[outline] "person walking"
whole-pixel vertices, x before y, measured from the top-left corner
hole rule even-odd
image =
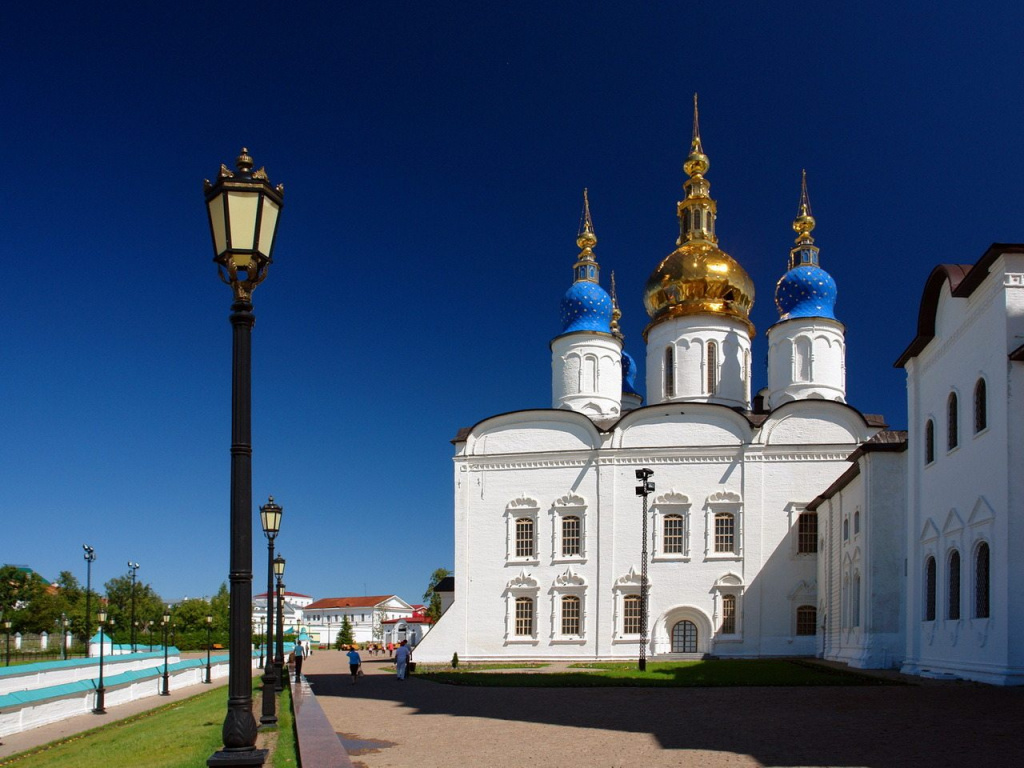
[[[405,680],[406,678],[408,663],[410,659],[411,652],[407,645],[406,641],[402,640],[395,652],[396,671],[398,680]]]
[[[305,651],[301,641],[296,641],[293,653],[295,666],[295,675],[297,679],[302,675],[302,664]]]
[[[347,654],[349,661],[350,672],[352,676],[352,685],[355,685],[357,681],[357,677],[361,674],[361,658],[359,652],[353,649],[348,652]]]

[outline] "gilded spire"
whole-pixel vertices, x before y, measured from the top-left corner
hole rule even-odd
[[[819,266],[819,249],[814,244],[814,240],[811,234],[816,224],[815,220],[811,214],[811,208],[807,188],[806,171],[802,171],[801,192],[797,216],[793,222],[792,227],[797,234],[796,245],[791,251],[789,268],[792,269],[799,266]]]
[[[710,184],[703,176],[708,170],[711,162],[703,150],[699,128],[698,94],[694,93],[693,131],[690,152],[683,167],[689,178],[684,182],[685,198],[677,204],[677,213],[680,225],[680,235],[677,241],[677,246],[692,241],[702,241],[717,243],[714,226],[717,211],[716,202],[709,196]]]
[[[619,321],[621,318],[622,314],[617,301],[616,284],[614,271],[611,272],[611,290],[612,312],[612,317],[610,325],[610,330],[612,334],[621,341],[624,341],[624,336],[621,331]]]
[[[574,269],[576,282],[583,281],[599,283],[599,267],[594,256],[593,249],[597,242],[590,211],[588,191],[585,187],[583,194],[584,202],[580,225],[576,241],[577,245],[581,250],[577,258],[577,262]]]

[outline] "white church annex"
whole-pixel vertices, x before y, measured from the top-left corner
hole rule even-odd
[[[680,231],[675,250],[654,266],[643,297],[651,321],[646,329],[646,407],[633,388],[637,363],[624,351],[616,298],[602,289],[587,198],[573,282],[562,300],[561,331],[552,342],[552,408],[503,413],[460,431],[455,439],[455,601],[416,649],[419,661],[448,661],[456,651],[461,660],[544,658],[597,659],[636,658],[641,634],[641,500],[636,497],[636,469],[652,468],[656,492],[650,496],[649,565],[649,657],[712,653],[720,656],[813,655],[818,651],[818,517],[806,506],[850,468],[847,458],[885,426],[880,417],[865,415],[845,403],[845,328],[835,317],[836,286],[820,265],[805,183],[794,228],[798,236],[774,295],[780,318],[769,330],[768,387],[751,400],[752,282],[744,268],[718,246],[716,202],[712,199],[695,111],[693,142],[686,163],[685,197],[677,206]]]

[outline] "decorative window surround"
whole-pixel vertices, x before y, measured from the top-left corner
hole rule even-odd
[[[613,628],[612,643],[637,643],[640,637],[639,633],[625,634],[624,629],[624,606],[625,598],[631,595],[642,596],[641,589],[641,575],[636,569],[633,565],[628,573],[616,580],[613,589],[614,599]],[[648,590],[650,585],[648,581]]]
[[[653,507],[653,529],[652,562],[667,561],[690,561],[691,528],[690,510],[691,506],[689,498],[681,493],[671,491],[655,499]],[[666,552],[664,548],[665,544],[665,518],[671,515],[676,515],[682,517],[682,552]]]
[[[538,543],[539,503],[535,500],[524,495],[511,501],[506,507],[505,513],[507,535],[506,558],[506,565],[539,565]],[[533,555],[525,557],[517,556],[517,530],[516,521],[524,518],[532,520],[534,530]]]
[[[705,531],[705,560],[741,560],[743,556],[743,528],[742,499],[739,494],[729,491],[720,491],[708,497],[705,507],[706,518]],[[721,514],[730,514],[733,518],[733,550],[728,552],[715,552],[716,516]]]
[[[817,592],[816,581],[809,582],[805,580],[800,580],[787,596],[791,604],[791,633],[794,637],[805,635],[799,631],[800,625],[800,614],[801,608],[809,608],[815,612],[814,622],[817,623]]]
[[[552,644],[569,644],[582,645],[586,643],[587,631],[587,602],[585,598],[587,585],[585,579],[569,566],[565,572],[556,577],[550,590],[551,598],[551,623],[550,640]],[[579,633],[570,635],[562,634],[562,606],[564,597],[576,597],[579,601]]]
[[[743,596],[745,589],[742,577],[732,571],[716,580],[713,586],[713,607],[712,624],[714,628],[715,643],[730,643],[743,641]],[[729,595],[735,598],[735,632],[731,634],[723,634],[722,629],[724,617],[723,603],[725,595]]]
[[[571,493],[556,500],[550,510],[552,528],[551,535],[551,559],[553,563],[581,563],[586,562],[587,554],[587,502],[581,497]],[[573,555],[563,555],[563,520],[568,517],[575,517],[579,519],[579,554]]]
[[[539,585],[536,579],[523,568],[520,573],[508,582],[505,590],[506,604],[506,619],[505,644],[522,644],[537,645],[538,639],[538,623],[539,613],[537,609],[537,599],[539,591]],[[532,633],[528,635],[516,635],[516,614],[517,602],[518,598],[530,598],[533,602],[533,620]]]

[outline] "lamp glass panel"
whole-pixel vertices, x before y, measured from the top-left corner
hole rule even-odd
[[[264,195],[262,203],[262,212],[259,237],[258,251],[266,256],[270,256],[277,224],[280,208],[270,197]]]
[[[208,202],[208,211],[213,235],[215,252],[218,256],[224,253],[227,247],[227,238],[224,205],[224,195],[222,192]]]
[[[257,214],[260,196],[258,192],[245,192],[232,190],[227,193],[228,201],[228,213],[230,217],[231,237],[231,247],[235,249],[248,250],[253,248],[254,244]]]
[[[269,533],[275,533],[279,532],[281,523],[282,511],[280,508],[276,509],[265,507],[261,509],[261,521],[264,532]]]

